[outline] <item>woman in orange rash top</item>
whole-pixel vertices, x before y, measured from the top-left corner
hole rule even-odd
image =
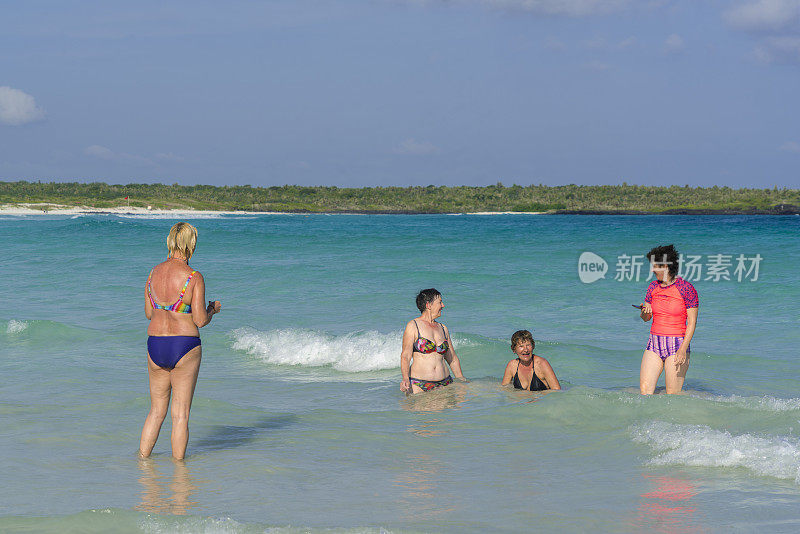
[[[662,370],[665,371],[666,394],[680,393],[689,366],[690,344],[696,326],[699,304],[698,294],[692,284],[677,276],[679,268],[679,256],[673,245],[655,247],[647,254],[651,264],[651,270],[657,278],[649,284],[640,315],[644,322],[652,320],[648,344],[642,358],[640,374],[640,390],[642,394],[653,394]]]

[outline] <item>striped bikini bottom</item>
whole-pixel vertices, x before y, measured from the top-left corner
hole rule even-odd
[[[684,339],[684,336],[666,336],[651,334],[648,341],[646,349],[655,353],[664,361],[670,356],[675,356]],[[687,345],[687,358],[690,354],[690,347]]]

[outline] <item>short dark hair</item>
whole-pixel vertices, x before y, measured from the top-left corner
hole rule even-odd
[[[673,244],[656,247],[650,250],[647,255],[648,260],[653,264],[663,265],[667,265],[672,278],[676,277],[679,271],[680,257]]]
[[[513,351],[519,343],[526,341],[530,341],[533,349],[535,346],[535,342],[530,331],[526,330],[518,330],[512,334],[511,341],[511,347]]]
[[[417,307],[422,314],[426,309],[426,305],[434,301],[437,297],[441,297],[441,293],[434,288],[428,288],[420,291],[416,298],[416,303]]]

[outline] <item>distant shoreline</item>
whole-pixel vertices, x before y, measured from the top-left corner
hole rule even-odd
[[[27,204],[23,205],[0,205],[0,215],[111,215],[170,215],[183,216],[198,215],[202,216],[213,215],[235,215],[256,214],[260,215],[279,214],[288,214],[288,212],[257,212],[209,210],[175,209],[152,209],[130,206],[123,206],[104,208],[96,208],[84,206],[55,206],[51,204],[42,205],[38,207],[30,207],[38,204]]]
[[[558,210],[553,214],[580,215],[690,215],[796,215],[800,214],[800,206],[788,205],[783,206],[776,206],[767,210],[754,208],[732,209],[728,208],[718,209],[671,209],[658,212],[652,212],[629,210],[612,211],[594,210]]]
[[[740,210],[724,209],[714,210],[710,209],[692,210],[669,210],[662,212],[652,212],[629,210],[612,211],[608,210],[557,210],[533,212],[506,211],[490,212],[454,212],[450,213],[415,211],[366,210],[314,211],[259,211],[225,210],[161,209],[150,209],[132,206],[122,206],[103,208],[97,208],[85,206],[75,206],[32,203],[28,204],[12,204],[0,205],[0,215],[20,216],[55,215],[123,215],[140,216],[144,215],[186,217],[186,218],[222,215],[390,215],[477,215],[481,216],[504,215],[796,215],[800,214],[800,206],[778,206],[769,210],[744,209]]]
[[[572,184],[563,186],[528,185],[448,186],[382,186],[355,188],[289,185],[264,187],[161,184],[120,184],[68,182],[0,182],[0,205],[6,206],[6,210],[21,209],[67,214],[72,209],[76,213],[156,213],[179,216],[184,211],[193,214],[291,213],[356,214],[560,214],[591,215],[707,215],[766,214],[775,215],[800,214],[800,189],[734,189],[726,186],[714,187],[616,185],[586,186]]]
[[[325,215],[343,214],[358,215],[498,215],[538,215],[547,214],[547,212],[488,212],[440,213],[409,211],[381,211],[355,210],[322,212],[300,211],[243,211],[221,210],[167,209],[152,209],[130,206],[122,206],[106,208],[96,208],[84,206],[72,206],[34,203],[21,205],[0,205],[0,215],[126,215],[144,215],[183,216],[187,217],[196,216],[223,215],[310,215],[314,214]]]

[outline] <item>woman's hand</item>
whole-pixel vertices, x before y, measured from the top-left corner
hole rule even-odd
[[[652,308],[650,303],[644,302],[646,303],[642,303],[642,307],[641,309],[640,316],[643,321],[649,321],[652,317]]]
[[[209,301],[206,310],[209,315],[212,315],[220,312],[221,310],[221,305],[220,301]]]
[[[405,379],[401,381],[400,388],[401,391],[407,393],[411,391],[411,389],[410,380],[406,379]]]
[[[675,358],[675,364],[677,368],[684,364],[688,357],[686,349],[682,346],[677,350]]]

